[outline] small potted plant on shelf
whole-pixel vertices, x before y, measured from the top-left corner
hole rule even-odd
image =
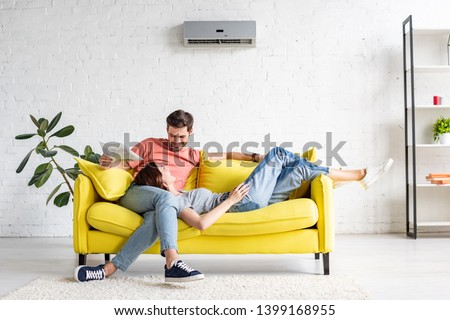
[[[439,141],[440,144],[450,144],[450,118],[446,118],[442,116],[441,117],[437,119],[433,126],[433,133],[434,139],[435,141]]]

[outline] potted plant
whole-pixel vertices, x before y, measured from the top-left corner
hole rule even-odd
[[[438,141],[442,144],[450,144],[450,118],[446,118],[442,116],[441,117],[437,119],[433,126],[433,131],[434,141]]]
[[[34,116],[30,115],[31,120],[37,128],[36,133],[29,133],[17,135],[14,139],[22,140],[29,139],[35,136],[40,137],[38,145],[30,150],[18,167],[16,171],[18,173],[22,172],[32,154],[35,153],[42,156],[43,163],[37,166],[32,177],[28,183],[28,187],[33,185],[37,188],[41,188],[47,181],[55,170],[59,172],[64,181],[57,185],[50,194],[47,199],[47,204],[56,194],[60,190],[61,186],[66,185],[68,191],[62,192],[55,197],[53,202],[56,206],[61,207],[67,205],[72,195],[73,198],[73,189],[69,179],[75,180],[81,172],[77,163],[65,170],[59,163],[56,158],[59,150],[66,152],[74,156],[83,158],[91,162],[98,163],[100,155],[93,152],[89,145],[84,148],[84,155],[80,155],[74,148],[66,145],[56,145],[50,146],[50,139],[55,138],[63,138],[68,136],[74,132],[75,128],[71,125],[66,126],[55,132],[51,133],[61,119],[62,113],[61,111],[50,121],[44,118],[36,119]]]

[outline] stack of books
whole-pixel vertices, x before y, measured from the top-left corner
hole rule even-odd
[[[450,173],[430,173],[430,174],[426,176],[426,179],[432,183],[433,184],[450,184]]]

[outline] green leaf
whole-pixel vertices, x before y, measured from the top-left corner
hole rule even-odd
[[[49,124],[47,119],[44,119],[41,123],[39,129],[45,132],[47,129]]]
[[[64,182],[62,183],[55,187],[55,188],[50,194],[47,199],[46,204],[47,206],[49,202],[54,195],[58,192],[60,188],[64,183]]]
[[[41,186],[45,184],[51,175],[53,170],[53,168],[50,163],[49,166],[46,171],[44,171],[40,178],[38,180],[35,184],[36,188],[40,188]]]
[[[74,126],[70,125],[59,130],[50,136],[51,137],[55,136],[60,138],[65,137],[71,134],[72,134],[75,129]]]
[[[41,149],[45,151],[46,150],[46,146],[45,141],[41,141],[36,147],[35,150],[37,154],[39,154],[42,152],[40,151]]]
[[[40,126],[39,122],[38,122],[34,116],[30,115],[30,117],[32,121],[36,126],[37,127],[39,128]]]
[[[17,169],[16,168],[16,173],[18,173],[22,172],[22,171],[26,165],[31,155],[31,154],[34,150],[34,149],[30,151],[21,162]]]
[[[36,168],[36,169],[34,174],[28,184],[29,186],[34,185],[38,188],[39,188],[43,185],[44,185],[51,175],[53,168],[51,164],[49,163],[45,163],[40,165]]]
[[[44,149],[40,148],[38,148],[37,151],[45,158],[47,158],[55,156],[57,153],[57,151],[56,150],[52,150],[48,151]]]
[[[15,139],[19,140],[23,140],[28,139],[36,135],[35,133],[30,133],[28,134],[21,134],[16,136]]]
[[[90,156],[89,155],[93,152],[91,147],[90,145],[86,145],[84,149],[84,155],[86,158]]]
[[[44,173],[47,169],[50,164],[51,167],[51,164],[49,163],[45,163],[41,164],[36,168],[34,173],[36,174],[40,174]]]
[[[54,202],[54,203],[57,207],[61,207],[67,205],[69,201],[70,197],[70,192],[64,192],[55,197]]]
[[[50,132],[59,122],[61,118],[62,114],[62,112],[59,112],[51,121],[49,125],[48,124],[47,132]]]
[[[39,136],[44,138],[46,134],[44,130],[38,129],[37,132]]]
[[[69,168],[71,169],[66,169],[65,172],[72,180],[76,180],[76,179],[81,172],[79,169],[73,168]]]
[[[55,148],[57,148],[61,149],[74,156],[79,157],[79,153],[74,149],[68,146],[64,145],[58,145],[60,146],[55,146]]]
[[[100,155],[99,154],[95,154],[93,153],[91,154],[85,159],[93,163],[99,164]]]

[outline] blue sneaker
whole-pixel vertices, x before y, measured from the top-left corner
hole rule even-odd
[[[181,260],[175,260],[171,263],[171,267],[168,269],[164,265],[165,273],[165,282],[186,282],[191,281],[200,280],[204,279],[204,275],[200,272],[190,267]]]
[[[103,268],[104,265],[100,265],[93,267],[82,265],[83,266],[78,266],[75,270],[74,274],[74,278],[79,282],[84,282],[94,280],[101,280],[105,279],[105,272]]]

